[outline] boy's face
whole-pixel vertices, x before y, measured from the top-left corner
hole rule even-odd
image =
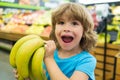
[[[67,16],[62,16],[60,20],[56,23],[55,30],[55,35],[59,44],[62,49],[67,50],[77,49],[80,48],[79,44],[83,34],[83,27],[81,23],[82,22],[78,22],[80,21],[73,19],[69,19],[65,17]]]

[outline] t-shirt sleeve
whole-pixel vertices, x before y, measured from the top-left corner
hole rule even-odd
[[[96,59],[93,57],[88,57],[84,59],[80,62],[78,62],[75,70],[83,72],[89,76],[90,80],[95,80],[94,69],[95,71],[96,63]]]

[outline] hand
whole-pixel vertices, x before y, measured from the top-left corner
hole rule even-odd
[[[18,80],[20,77],[17,70],[18,69],[14,69],[13,72],[15,74],[15,78]],[[30,80],[30,78],[25,78],[27,79],[23,79],[26,80]]]
[[[52,40],[48,40],[50,41],[45,41],[45,50],[46,50],[44,58],[51,57],[53,58],[54,52],[56,48],[55,42]]]
[[[19,76],[18,74],[18,71],[15,69],[13,69],[13,73],[16,75],[14,75],[17,80]]]

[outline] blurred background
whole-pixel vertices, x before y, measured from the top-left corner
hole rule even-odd
[[[46,40],[49,39],[49,35],[51,31],[51,18],[50,20],[51,15],[51,11],[59,5],[64,3],[71,2],[82,4],[87,7],[93,18],[94,22],[94,31],[96,31],[98,35],[98,39],[96,48],[92,51],[90,52],[96,57],[97,61],[97,66],[95,71],[96,79],[97,80],[120,80],[120,0],[0,0],[0,80],[15,80],[13,72],[13,68],[10,66],[9,61],[9,55],[12,47],[15,43],[17,40],[26,35],[31,34],[35,34],[39,35]]]

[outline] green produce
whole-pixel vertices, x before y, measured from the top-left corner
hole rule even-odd
[[[98,34],[98,41],[96,42],[100,43],[104,43],[105,41],[105,33],[102,33]],[[111,35],[107,34],[107,43],[111,42],[110,41],[110,36]]]

